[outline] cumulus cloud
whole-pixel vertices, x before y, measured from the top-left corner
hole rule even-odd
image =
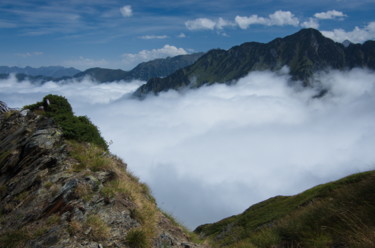
[[[126,5],[121,8],[120,9],[121,14],[125,17],[129,17],[133,15],[132,7],[130,5]]]
[[[318,29],[319,27],[319,23],[317,19],[313,18],[309,18],[308,20],[301,23],[301,27],[306,28],[311,28]]]
[[[154,39],[165,39],[169,37],[166,35],[143,35],[145,36],[141,36],[138,38],[147,40]]]
[[[348,40],[352,42],[353,43],[362,43],[368,40],[370,40],[375,39],[375,22],[371,22],[363,28],[357,27],[356,27],[351,31],[346,31],[343,29],[335,29],[331,31],[321,31],[323,35],[337,42],[342,42],[346,40]]]
[[[179,55],[184,55],[189,53],[186,50],[182,48],[178,48],[174,46],[166,44],[163,48],[158,49],[146,50],[141,50],[140,52],[136,53],[126,53],[122,55],[123,62],[123,66],[127,68],[131,68],[142,62],[148,61],[153,59],[171,57]]]
[[[312,98],[318,92],[312,88],[295,89],[291,87],[288,75],[269,72],[254,72],[241,79],[234,85],[218,84],[180,93],[173,91],[165,92],[156,97],[151,96],[142,101],[129,98],[129,94],[143,82],[127,83],[96,84],[87,80],[82,84],[75,82],[61,84],[49,83],[39,86],[27,82],[17,83],[14,78],[0,81],[0,100],[7,102],[10,107],[18,107],[38,101],[43,96],[50,93],[65,95],[78,115],[88,115],[101,130],[106,139],[114,141],[110,149],[126,161],[129,169],[150,185],[159,205],[174,215],[185,224],[192,228],[199,224],[215,221],[241,212],[252,204],[276,195],[294,194],[315,185],[340,178],[346,175],[375,168],[375,115],[373,107],[375,103],[375,72],[356,69],[347,72],[331,71],[315,75],[316,83],[330,90],[323,98]]]
[[[193,20],[189,20],[185,22],[185,26],[190,30],[221,30],[225,27],[234,25],[233,23],[220,17],[216,20],[211,19],[207,18],[198,18]]]
[[[317,13],[313,16],[319,19],[330,19],[343,18],[347,16],[347,15],[340,11],[333,10],[329,10],[331,11]]]
[[[279,10],[271,14],[266,18],[264,17],[260,17],[257,15],[252,15],[248,17],[238,16],[235,17],[235,21],[240,28],[242,29],[246,29],[250,26],[256,24],[271,26],[283,26],[287,25],[298,26],[300,21],[297,17],[295,17],[293,13],[289,11],[285,11]]]

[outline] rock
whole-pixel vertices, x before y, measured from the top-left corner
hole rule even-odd
[[[10,111],[10,110],[5,102],[0,101],[0,112],[1,114],[6,112]]]
[[[110,166],[92,170],[88,164],[82,169],[78,169],[74,166],[83,162],[71,155],[73,146],[63,138],[60,129],[56,126],[54,121],[44,116],[40,116],[28,111],[11,111],[9,115],[0,121],[0,211],[1,215],[0,222],[0,247],[8,247],[4,240],[14,237],[18,238],[13,247],[57,248],[74,247],[89,247],[98,248],[109,247],[130,248],[126,243],[126,236],[130,230],[142,228],[144,223],[148,223],[150,217],[141,216],[140,205],[148,203],[155,213],[152,222],[155,235],[147,238],[150,242],[152,248],[173,247],[180,247],[182,243],[189,244],[189,240],[182,230],[165,217],[147,195],[138,195],[136,200],[133,195],[143,191],[140,184],[137,191],[132,191],[138,182],[126,173],[126,165],[115,156],[100,152],[98,156],[109,161]],[[125,180],[121,187],[115,183]],[[114,189],[121,193],[113,194]],[[87,145],[88,150],[93,145]],[[90,163],[96,161],[90,158]],[[131,182],[132,187],[128,187]]]
[[[20,112],[21,116],[25,117],[32,112],[28,109],[25,109]]]

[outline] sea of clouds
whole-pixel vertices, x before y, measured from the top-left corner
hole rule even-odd
[[[375,169],[375,72],[361,69],[355,69],[345,72],[333,71],[316,74],[314,83],[329,90],[322,98],[313,98],[320,92],[315,88],[303,88],[291,82],[287,74],[268,72],[253,72],[233,85],[217,84],[179,93],[171,91],[148,97],[141,101],[130,97],[132,92],[144,82],[138,81],[99,84],[86,79],[81,82],[67,81],[57,83],[51,82],[41,85],[26,82],[16,82],[14,77],[0,81],[0,99],[12,107],[19,107],[39,101],[47,94],[63,95],[71,102],[76,115],[87,115],[100,129],[107,141],[113,141],[110,150],[128,163],[128,168],[150,186],[160,206],[190,228],[240,213],[253,204],[273,196],[295,194],[315,185],[337,179],[353,173]]]

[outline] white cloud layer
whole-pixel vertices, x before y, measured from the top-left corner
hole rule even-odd
[[[329,10],[331,11],[317,13],[313,16],[319,19],[330,19],[343,18],[347,16],[343,12],[334,10]]]
[[[154,39],[165,39],[169,37],[166,35],[143,35],[145,36],[141,36],[138,38],[147,40]]]
[[[126,53],[122,55],[122,63],[125,68],[132,68],[142,62],[143,62],[159,58],[173,57],[173,56],[189,54],[186,50],[182,48],[178,48],[174,46],[166,44],[163,48],[158,49],[146,50],[142,50],[139,52],[134,54],[132,53]]]
[[[122,15],[122,16],[127,17],[129,17],[133,15],[132,7],[130,5],[127,5],[123,6],[121,9],[120,7],[120,11]]]
[[[357,27],[356,27],[351,31],[346,31],[343,29],[335,29],[332,31],[321,31],[323,35],[337,42],[342,42],[346,40],[348,40],[352,42],[353,43],[362,43],[368,40],[372,40],[375,39],[375,22],[370,22],[368,25],[363,28]]]
[[[289,11],[284,11],[278,10],[268,16],[268,18],[262,17],[257,16],[259,15],[252,15],[248,17],[237,16],[235,17],[235,21],[241,29],[247,29],[249,26],[257,24],[271,26],[283,26],[287,25],[298,26],[299,24],[299,19],[294,16],[294,14]]]
[[[150,185],[160,206],[170,212],[189,227],[218,220],[241,212],[252,204],[276,195],[294,194],[317,184],[340,178],[349,174],[375,168],[375,154],[373,150],[375,143],[375,72],[355,69],[347,72],[332,71],[315,75],[316,80],[329,89],[329,93],[319,100],[311,97],[317,93],[314,89],[292,89],[288,76],[267,72],[253,72],[232,86],[220,84],[189,91],[182,94],[171,91],[140,101],[127,97],[142,82],[98,84],[88,81],[82,82],[49,83],[39,86],[27,82],[17,83],[14,78],[0,81],[0,100],[5,101],[11,107],[18,107],[38,101],[45,95],[51,93],[67,96],[78,115],[88,115],[101,130],[106,139],[114,142],[109,148],[128,163],[128,168]]]
[[[211,19],[207,18],[199,18],[192,20],[187,21],[185,22],[185,26],[190,30],[221,30],[225,27],[230,26],[234,26],[235,24],[231,22],[220,17],[216,20]]]

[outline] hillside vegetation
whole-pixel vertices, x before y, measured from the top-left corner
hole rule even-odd
[[[215,223],[200,226],[194,231],[203,237],[208,238],[213,247],[243,248],[262,247],[270,247],[274,248],[285,247],[345,247],[356,248],[375,247],[375,170],[350,176],[337,181],[317,186],[302,193],[294,196],[278,196],[254,205],[239,215],[233,216]]]

